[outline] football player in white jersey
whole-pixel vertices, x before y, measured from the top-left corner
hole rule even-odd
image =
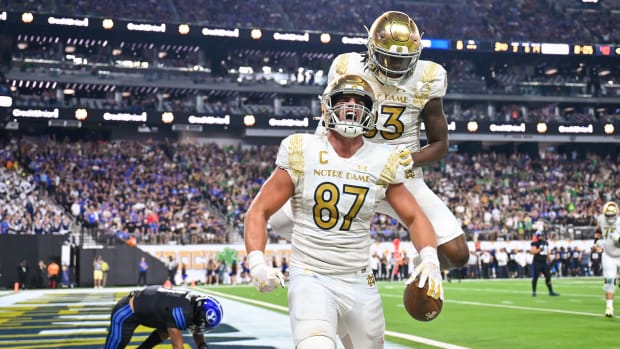
[[[447,75],[443,67],[437,63],[419,59],[422,48],[421,35],[414,21],[403,12],[389,11],[378,17],[370,27],[367,53],[347,53],[337,56],[331,65],[328,77],[328,84],[344,74],[353,74],[361,76],[371,84],[377,101],[377,115],[376,128],[365,132],[364,137],[371,142],[389,144],[399,148],[408,176],[406,186],[415,197],[431,222],[437,235],[439,256],[443,268],[464,267],[469,259],[469,250],[460,224],[444,202],[424,183],[422,166],[442,159],[448,151],[448,126],[443,110],[443,100],[447,87]],[[271,218],[270,225],[274,231],[289,239],[292,228],[291,207],[287,204]],[[378,212],[398,218],[387,202],[382,201],[377,208]],[[428,145],[420,147],[420,132],[424,123]]]
[[[375,105],[372,89],[365,80],[355,75],[343,75],[328,85],[321,98],[322,117],[327,129],[319,134],[294,134],[282,140],[276,160],[277,168],[263,185],[248,210],[245,222],[245,241],[253,283],[259,291],[266,292],[283,285],[280,272],[266,264],[264,254],[267,238],[267,224],[269,217],[290,200],[294,219],[292,238],[292,253],[290,259],[289,314],[296,349],[335,348],[339,337],[346,348],[366,349],[383,348],[385,324],[381,300],[369,262],[369,249],[371,244],[370,223],[380,201],[386,200],[409,229],[411,239],[422,260],[412,275],[421,275],[419,288],[428,283],[432,298],[444,298],[433,227],[416,201],[404,185],[405,171],[400,164],[399,152],[393,147],[367,141],[362,134],[372,129],[375,121],[374,109]]]
[[[614,317],[614,311],[613,302],[615,290],[614,281],[617,276],[617,269],[620,264],[620,219],[618,219],[619,210],[618,205],[611,201],[604,204],[602,214],[597,217],[597,226],[595,232],[595,244],[603,248],[604,252],[602,258],[603,275],[605,282],[604,287],[606,304],[605,317]]]

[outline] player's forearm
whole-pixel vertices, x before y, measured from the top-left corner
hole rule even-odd
[[[418,252],[427,247],[437,248],[437,244],[435,236],[432,230],[428,231],[420,230],[414,230],[419,233],[410,233],[410,237],[414,246]],[[411,225],[409,229],[413,229]]]
[[[436,141],[428,144],[420,149],[419,151],[412,153],[412,155],[414,162],[414,166],[422,166],[422,165],[434,163],[443,159],[448,151],[448,138]]]
[[[182,332],[181,330],[174,328],[169,328],[168,330],[168,334],[169,334],[173,349],[184,349],[184,344]]]
[[[264,251],[267,243],[267,218],[251,209],[249,210],[245,220],[244,229],[245,244],[247,253],[255,250]]]
[[[414,154],[414,160],[418,166],[423,164],[435,162],[441,160],[447,154],[449,145],[448,128],[447,120],[443,111],[443,101],[440,97],[428,101],[421,113],[426,129],[427,145]]]
[[[198,349],[207,348],[206,343],[204,335],[201,333],[193,333],[192,335],[195,343]]]
[[[413,244],[417,251],[419,251],[426,247],[431,247],[436,248],[437,246],[436,235],[432,226],[426,215],[425,216],[420,209],[421,215],[417,215],[413,221],[408,227],[411,240]]]

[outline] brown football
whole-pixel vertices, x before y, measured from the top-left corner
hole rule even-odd
[[[414,281],[407,285],[404,292],[403,301],[405,308],[410,315],[410,316],[419,321],[423,321],[425,322],[434,320],[441,312],[443,304],[443,300],[439,299],[435,299],[427,295],[428,289],[428,283],[422,288],[417,287],[420,278],[416,278]]]

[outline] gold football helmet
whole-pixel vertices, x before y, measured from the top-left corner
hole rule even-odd
[[[368,58],[369,68],[377,77],[383,83],[389,85],[395,85],[410,75],[414,70],[422,50],[422,46],[421,35],[416,24],[409,16],[404,13],[396,11],[389,11],[384,13],[376,19],[369,30],[369,36],[367,45],[368,49]]]
[[[327,86],[322,96],[320,97],[322,109],[322,119],[326,128],[334,130],[343,136],[349,138],[355,137],[373,128],[376,120],[374,92],[368,82],[359,76],[348,74],[340,77]],[[349,98],[354,98],[357,103],[349,103]]]
[[[603,207],[603,215],[604,215],[606,219],[608,224],[615,224],[615,222],[618,216],[619,210],[618,206],[615,202],[612,201],[606,202]]]

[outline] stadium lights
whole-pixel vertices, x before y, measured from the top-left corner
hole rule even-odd
[[[251,38],[255,40],[259,40],[261,39],[263,35],[261,30],[259,29],[252,29],[250,33]]]
[[[106,18],[107,19],[103,19],[102,24],[103,29],[108,30],[109,30],[113,29],[114,25],[114,21],[112,19]]]
[[[178,30],[179,34],[184,35],[186,35],[190,33],[190,26],[187,24],[181,24],[178,26]]]
[[[548,76],[553,75],[557,73],[558,73],[558,69],[554,67],[549,67],[545,69],[544,74]]]
[[[174,121],[175,117],[173,113],[171,112],[165,112],[161,114],[161,119],[164,124],[170,124]]]
[[[466,126],[468,131],[472,133],[474,133],[478,131],[479,127],[478,123],[475,121],[469,121]]]
[[[251,114],[248,114],[243,117],[243,123],[245,127],[252,127],[256,125],[256,118],[255,116]]]
[[[548,131],[548,127],[546,123],[542,122],[540,122],[536,124],[536,129],[537,133],[542,134],[546,133]]]
[[[88,113],[86,109],[84,108],[78,108],[77,110],[76,108],[74,115],[75,119],[79,121],[83,121],[87,119],[88,117]]]
[[[21,14],[21,19],[23,23],[28,24],[32,23],[34,21],[34,17],[32,13],[30,12],[25,12]]]
[[[603,127],[604,133],[607,135],[613,135],[615,132],[615,127],[613,123],[605,123]]]
[[[239,69],[239,74],[253,74],[254,72],[253,67],[249,66],[240,66]]]
[[[329,44],[331,41],[331,35],[328,33],[321,33],[320,36],[320,40],[322,44]]]

